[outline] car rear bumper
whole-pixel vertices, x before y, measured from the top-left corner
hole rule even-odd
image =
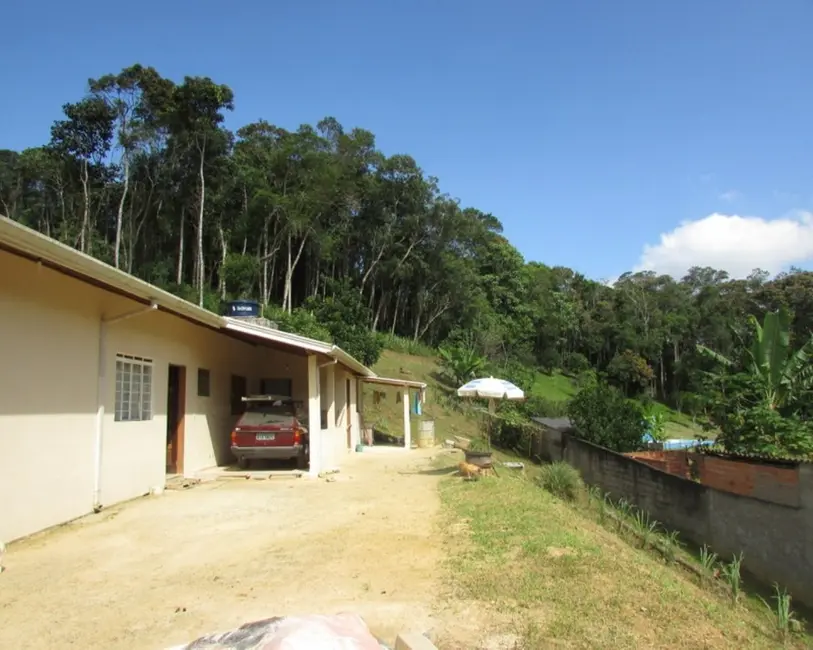
[[[231,447],[232,454],[237,458],[272,460],[285,460],[299,457],[304,455],[306,448],[302,445],[295,445],[291,446],[274,446],[252,447]]]

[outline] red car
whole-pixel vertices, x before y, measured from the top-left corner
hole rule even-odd
[[[290,397],[266,396],[242,397],[247,409],[240,417],[231,434],[231,450],[240,468],[247,468],[251,460],[257,459],[274,460],[287,460],[296,459],[298,469],[303,469],[308,466],[309,450],[307,427],[300,421],[295,403]]]

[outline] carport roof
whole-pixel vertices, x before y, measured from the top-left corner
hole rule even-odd
[[[380,384],[392,386],[398,386],[414,388],[425,389],[428,385],[424,382],[394,378],[390,378],[374,376],[366,376],[363,380],[364,382],[369,383]]]
[[[254,339],[300,349],[304,351],[323,355],[334,359],[354,372],[366,378],[377,378],[376,374],[338,346],[295,334],[250,323],[237,318],[223,317],[224,329],[230,332],[242,334]]]
[[[17,254],[88,283],[120,294],[144,304],[156,304],[158,309],[223,332],[270,342],[285,347],[323,355],[333,359],[365,378],[377,378],[376,374],[338,346],[290,333],[263,327],[213,313],[57,241],[8,218],[0,214],[0,249]]]

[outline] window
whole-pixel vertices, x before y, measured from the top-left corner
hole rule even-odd
[[[281,396],[292,397],[292,380],[290,379],[265,378],[260,380],[260,393],[264,395],[277,395]]]
[[[152,360],[133,356],[117,354],[116,361],[115,421],[142,421],[152,419]]]
[[[246,396],[247,386],[246,378],[242,376],[232,375],[231,378],[231,409],[232,415],[241,415],[245,410],[245,404],[242,400],[242,397]]]
[[[208,369],[198,368],[198,374],[197,395],[203,397],[210,397],[210,372]]]

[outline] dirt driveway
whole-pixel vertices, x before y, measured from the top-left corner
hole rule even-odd
[[[390,643],[400,630],[441,632],[435,600],[442,580],[437,518],[439,504],[436,475],[424,473],[431,452],[357,454],[347,461],[336,481],[278,478],[263,481],[231,479],[205,483],[186,491],[169,491],[114,508],[12,546],[6,558],[7,571],[0,575],[0,647],[17,649],[57,647],[158,649],[254,619],[289,613],[355,611],[364,617],[375,633]]]

